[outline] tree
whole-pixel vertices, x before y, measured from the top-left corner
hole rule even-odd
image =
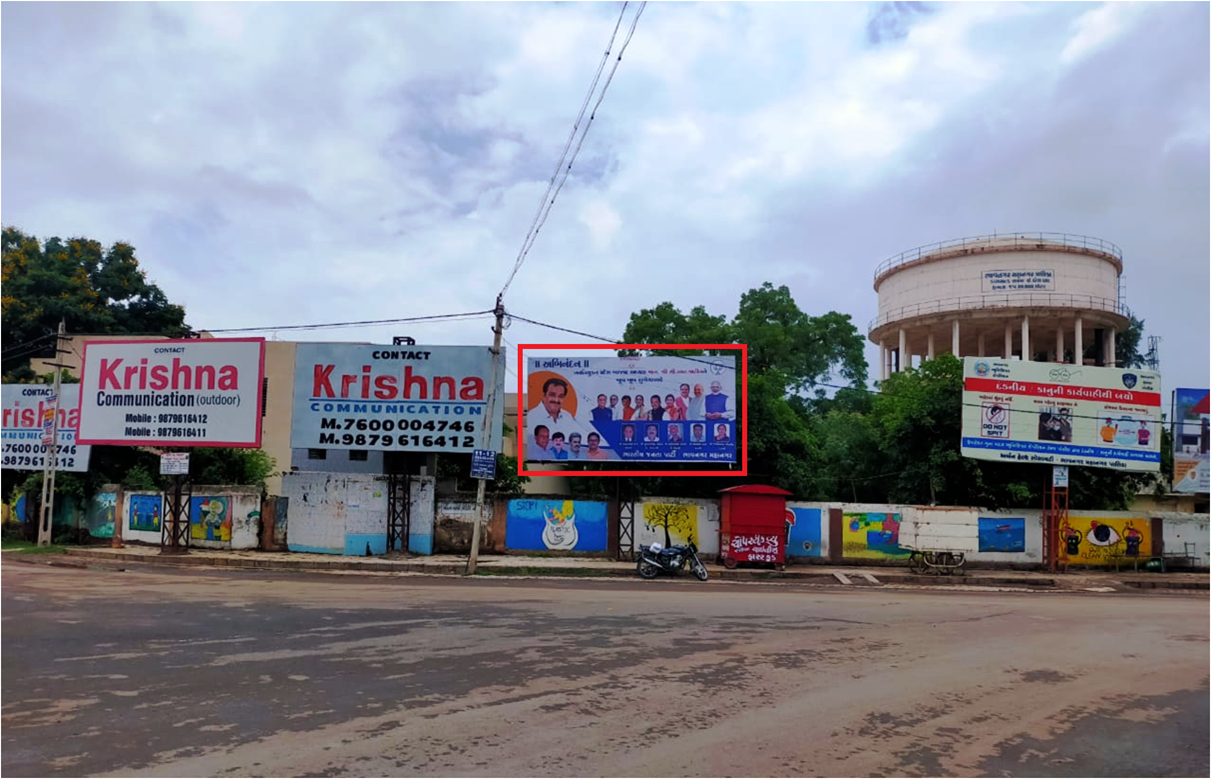
[[[697,544],[698,540],[695,536],[697,530],[695,518],[691,512],[695,511],[694,507],[680,504],[650,503],[644,502],[643,507],[643,515],[645,526],[652,531],[663,531],[664,537],[664,544],[666,548],[673,545],[672,534],[685,538],[687,542]]]
[[[184,308],[170,303],[161,288],[149,282],[129,243],[116,242],[106,251],[98,241],[84,238],[61,239],[55,236],[43,242],[12,227],[5,227],[0,235],[3,286],[0,331],[5,348],[0,367],[6,381],[33,381],[33,375],[23,368],[30,357],[54,355],[56,329],[63,318],[70,332],[96,334],[138,334],[180,336],[187,333]]]

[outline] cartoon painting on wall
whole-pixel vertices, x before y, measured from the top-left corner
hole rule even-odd
[[[861,513],[847,513],[843,515],[843,556],[853,558],[891,559],[909,556],[910,551],[902,548],[898,545],[901,514],[863,512]]]
[[[1147,556],[1151,554],[1150,522],[1145,518],[1113,518],[1083,517],[1070,515],[1060,527],[1062,543],[1061,551],[1070,563],[1096,565],[1109,564],[1116,556]]]
[[[230,499],[226,497],[193,497],[190,502],[190,539],[221,542],[230,542],[232,522],[230,508]]]
[[[822,511],[818,508],[792,508],[788,507],[786,511],[789,530],[787,556],[820,557],[822,553]]]
[[[162,500],[160,495],[130,495],[127,499],[129,506],[129,522],[128,526],[130,530],[160,532],[161,528]]]
[[[643,521],[646,528],[655,534],[660,544],[667,545],[682,545],[688,543],[700,544],[700,536],[698,530],[697,506],[666,503],[644,503],[643,505]]]
[[[993,518],[979,517],[978,522],[978,552],[1009,552],[1014,553],[1025,552],[1025,518]]]
[[[605,552],[607,536],[607,504],[603,502],[518,499],[509,501],[506,520],[506,548],[514,550]]]

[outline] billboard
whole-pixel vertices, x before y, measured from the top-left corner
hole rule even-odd
[[[614,355],[598,357],[528,357],[521,441],[522,460],[534,462],[593,461],[733,463],[737,461],[737,381],[735,356],[674,357],[654,356],[619,357]]]
[[[43,426],[45,421],[53,421],[54,407],[54,391],[52,386],[39,384],[6,384],[1,387],[3,424],[1,434],[3,468],[45,470],[48,447],[43,442]],[[77,429],[79,422],[80,384],[62,384],[60,390],[56,471],[84,472],[88,469],[91,447],[77,443]]]
[[[1082,366],[981,357],[965,357],[961,454],[976,459],[1108,468],[1126,471],[1155,472],[1160,468],[1161,389],[1158,371]]]
[[[1211,436],[1209,429],[1209,397],[1211,393],[1208,389],[1177,388],[1174,392],[1172,418],[1173,423],[1174,465],[1173,488],[1175,492],[1207,494],[1211,489],[1211,470],[1209,466],[1209,440]]]
[[[260,446],[264,339],[239,339],[132,340],[85,343],[81,388],[79,441],[91,444],[180,446],[216,446],[254,448]]]
[[[500,452],[503,411],[504,350],[497,373],[497,399],[491,420],[487,418],[487,398],[493,370],[491,348],[484,346],[397,346],[301,342],[296,348],[291,448],[303,448],[468,453],[482,448],[482,426],[490,425],[489,449]]]

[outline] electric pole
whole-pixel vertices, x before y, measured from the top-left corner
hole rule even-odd
[[[488,450],[490,446],[498,384],[500,383],[501,343],[503,332],[503,321],[505,313],[502,294],[497,297],[495,311],[494,341],[492,351],[492,361],[491,382],[489,386],[485,423],[481,427],[481,449]],[[476,572],[481,531],[481,524],[484,520],[486,479],[478,478],[475,520],[473,524],[471,544],[466,573],[470,576]]]
[[[59,355],[62,351],[62,343],[65,333],[65,320],[61,319],[56,340],[56,358],[51,411],[52,416],[49,427],[49,438],[45,417],[43,421],[43,442],[45,451],[44,462],[44,476],[42,488],[41,515],[38,536],[38,546],[47,546],[51,544],[54,501],[55,477],[57,466],[58,436],[62,367],[58,362]]]

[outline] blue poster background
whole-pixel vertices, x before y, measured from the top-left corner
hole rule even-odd
[[[981,517],[978,521],[978,551],[983,552],[1025,552],[1025,518],[987,518]]]
[[[795,524],[790,527],[787,552],[788,556],[813,557],[821,557],[822,521],[822,510],[817,508],[787,508],[795,515]]]
[[[511,550],[568,551],[595,552],[607,550],[607,504],[603,502],[517,499],[509,501],[507,512],[505,547]],[[547,524],[567,526],[570,522],[575,528],[575,544],[568,548],[550,545],[548,541],[569,540],[568,532],[554,533],[547,530]]]

